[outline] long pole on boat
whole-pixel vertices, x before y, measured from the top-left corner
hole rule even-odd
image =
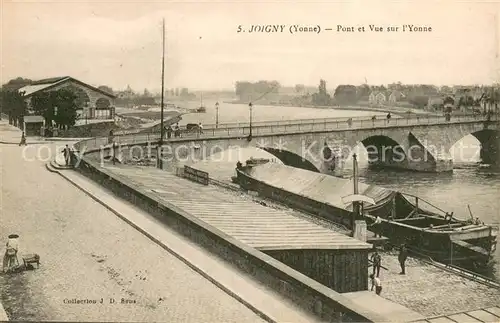
[[[358,189],[357,166],[357,155],[353,153],[352,159],[353,157],[353,190],[355,195],[359,194],[358,193]],[[359,217],[359,203],[356,201],[353,202],[353,208],[352,223],[353,237],[354,235],[354,227],[356,219]]]
[[[164,81],[165,59],[165,18],[162,21],[162,64],[161,75],[162,79],[161,84],[161,111],[160,118],[161,116],[160,131],[160,138],[158,146],[157,156],[158,162],[158,168],[163,169],[162,149],[164,136]]]

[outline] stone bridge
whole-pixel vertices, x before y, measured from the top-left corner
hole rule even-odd
[[[333,172],[341,160],[348,157],[351,150],[360,143],[366,147],[370,164],[379,166],[427,172],[440,172],[453,171],[453,162],[449,150],[458,141],[471,133],[481,142],[481,158],[484,163],[498,163],[500,147],[498,120],[485,120],[485,118],[469,117],[448,121],[443,118],[420,117],[419,119],[372,120],[368,119],[341,123],[337,122],[305,124],[298,121],[284,126],[274,125],[274,129],[270,130],[270,125],[253,128],[252,136],[248,135],[249,129],[244,127],[231,129],[219,128],[211,133],[210,129],[205,130],[204,134],[195,137],[168,139],[163,146],[163,158],[167,164],[188,164],[199,161],[232,148],[258,147],[272,154],[288,165],[325,173]],[[136,145],[123,141],[124,146],[120,147],[121,155],[128,158],[144,156],[144,145],[153,145],[152,152],[157,151],[153,142],[145,143],[138,140]]]

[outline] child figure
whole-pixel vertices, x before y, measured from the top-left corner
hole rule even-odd
[[[372,292],[375,286],[375,291],[377,295],[381,295],[380,294],[382,290],[382,287],[381,282],[379,278],[374,276],[374,274],[372,274],[369,276],[371,280],[371,290]]]

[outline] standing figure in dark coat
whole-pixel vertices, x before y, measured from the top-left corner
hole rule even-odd
[[[63,153],[65,160],[66,166],[69,166],[70,162],[71,155],[71,151],[68,145],[67,144],[63,151]]]
[[[398,259],[401,267],[401,271],[400,274],[404,275],[405,273],[405,263],[408,256],[407,250],[405,245],[403,244],[402,244],[399,252]]]
[[[26,146],[26,139],[25,134],[26,133],[22,132],[21,140],[19,144],[19,146],[23,145]]]
[[[173,130],[171,126],[169,125],[166,130],[167,135],[167,139],[170,139],[172,135],[172,130]]]
[[[373,269],[373,271],[372,275],[375,275],[376,272],[376,277],[379,277],[381,265],[381,257],[377,250],[375,248],[375,250],[371,257]]]

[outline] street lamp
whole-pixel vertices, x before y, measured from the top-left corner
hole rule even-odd
[[[215,103],[216,111],[216,128],[218,128],[219,118],[219,103],[217,102]]]
[[[251,141],[252,139],[252,108],[253,106],[251,102],[249,104],[249,132],[248,141]]]

